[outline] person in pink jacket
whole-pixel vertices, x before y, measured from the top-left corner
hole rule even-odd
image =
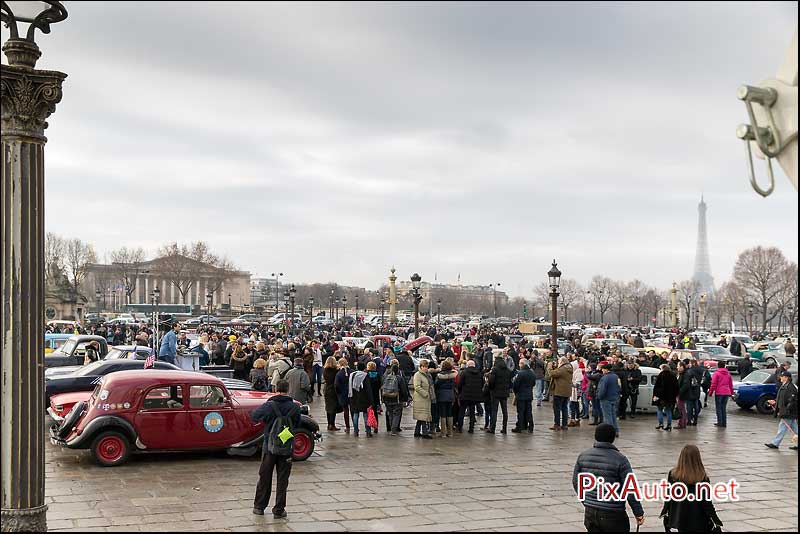
[[[709,395],[713,395],[715,399],[716,413],[716,421],[715,426],[723,428],[727,427],[727,415],[726,411],[727,403],[733,392],[733,383],[732,378],[723,361],[718,361],[718,370],[713,373],[709,391]]]

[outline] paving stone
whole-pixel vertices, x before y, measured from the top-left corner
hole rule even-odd
[[[252,499],[257,481],[258,461],[204,453],[139,455],[127,464],[110,470],[95,466],[86,451],[67,450],[46,443],[46,500],[50,506],[48,521],[52,531],[112,530],[159,531],[306,531],[310,530],[405,531],[583,531],[583,509],[571,487],[572,466],[578,454],[592,445],[593,427],[571,428],[568,433],[535,432],[533,436],[458,435],[451,440],[422,441],[413,439],[407,419],[405,432],[397,439],[382,433],[370,440],[344,435],[327,436],[309,461],[295,464],[289,486],[286,521],[252,514]],[[774,419],[732,410],[727,432],[713,428],[713,412],[703,411],[699,427],[690,432],[654,433],[652,415],[622,421],[622,436],[615,444],[628,456],[641,481],[656,482],[667,475],[684,444],[698,444],[713,482],[735,477],[740,482],[741,501],[716,503],[726,531],[797,530],[797,454],[786,451],[771,454],[763,449],[763,442],[775,432]],[[660,503],[644,503],[647,521],[641,532],[661,532]],[[550,424],[551,407],[535,408],[538,429]],[[324,420],[322,403],[312,405],[314,418]]]

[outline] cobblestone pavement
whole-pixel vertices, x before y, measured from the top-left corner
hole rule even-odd
[[[552,424],[552,409],[546,402],[542,408],[534,408],[535,434],[460,434],[448,439],[415,440],[409,409],[404,416],[404,431],[397,438],[382,432],[372,439],[341,433],[327,433],[308,462],[294,464],[288,493],[288,520],[274,520],[270,514],[255,517],[251,511],[259,464],[257,459],[228,457],[224,454],[186,453],[135,455],[125,466],[104,469],[93,464],[88,451],[71,451],[48,444],[46,474],[49,529],[53,530],[108,531],[419,531],[483,530],[500,531],[583,531],[583,508],[571,490],[571,473],[577,454],[592,445],[593,427],[583,425],[558,434],[546,429]],[[713,405],[708,405],[698,427],[668,433],[655,431],[655,415],[643,415],[621,422],[622,434],[615,444],[629,457],[640,482],[661,480],[672,467],[683,444],[697,443],[713,483],[735,477],[741,485],[739,503],[716,503],[725,531],[798,531],[798,457],[786,438],[780,451],[769,450],[762,444],[776,434],[777,420],[731,407],[727,430],[714,427]],[[643,531],[664,531],[657,517],[661,504],[645,504],[646,520]],[[314,417],[324,423],[323,404],[320,399],[311,406]]]

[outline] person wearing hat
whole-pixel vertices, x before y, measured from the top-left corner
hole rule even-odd
[[[595,428],[595,442],[592,448],[586,450],[579,455],[573,469],[572,482],[573,490],[579,494],[579,475],[590,474],[596,477],[602,477],[606,483],[623,485],[628,475],[634,473],[629,460],[613,444],[617,433],[615,427],[605,422]],[[630,532],[630,521],[626,512],[625,501],[607,499],[602,501],[597,499],[597,489],[588,489],[583,497],[584,512],[584,525],[589,532]],[[627,503],[631,508],[639,526],[644,524],[644,511],[641,503],[631,491],[627,498]],[[610,373],[605,376],[617,376]]]
[[[299,357],[294,359],[294,366],[285,375],[285,379],[289,384],[288,395],[302,404],[308,403],[313,397],[313,389],[308,375],[305,371],[302,358]]]
[[[606,363],[601,368],[603,375],[600,380],[597,387],[597,398],[600,403],[604,423],[611,425],[615,430],[616,436],[619,436],[619,429],[617,421],[617,413],[621,389],[621,382],[617,374],[612,372],[612,364]]]
[[[769,443],[765,443],[765,446],[772,449],[778,449],[788,429],[793,433],[793,439],[794,445],[790,446],[793,451],[798,449],[797,443],[798,427],[797,421],[798,407],[798,389],[796,385],[792,383],[792,375],[787,369],[780,372],[779,378],[781,384],[778,390],[776,399],[767,402],[775,408],[775,417],[779,419],[779,429],[774,439]]]

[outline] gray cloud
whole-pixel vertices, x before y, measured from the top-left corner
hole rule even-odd
[[[756,244],[775,244],[797,260],[797,194],[782,176],[774,196],[761,200],[748,187],[742,147],[732,132],[747,116],[734,94],[738,84],[773,77],[796,26],[797,3],[662,3],[598,5],[583,3],[296,3],[68,2],[70,17],[40,39],[43,55],[38,66],[66,71],[65,95],[48,131],[47,230],[91,240],[103,251],[125,244],[154,249],[166,240],[204,240],[257,275],[281,269],[294,281],[336,281],[373,287],[384,281],[391,263],[405,276],[417,270],[427,278],[472,283],[502,282],[509,291],[530,293],[556,256],[565,275],[583,281],[598,273],[624,279],[639,278],[659,287],[690,276],[693,264],[697,202],[702,191],[708,203],[711,262],[717,282],[728,277],[738,251]]]

